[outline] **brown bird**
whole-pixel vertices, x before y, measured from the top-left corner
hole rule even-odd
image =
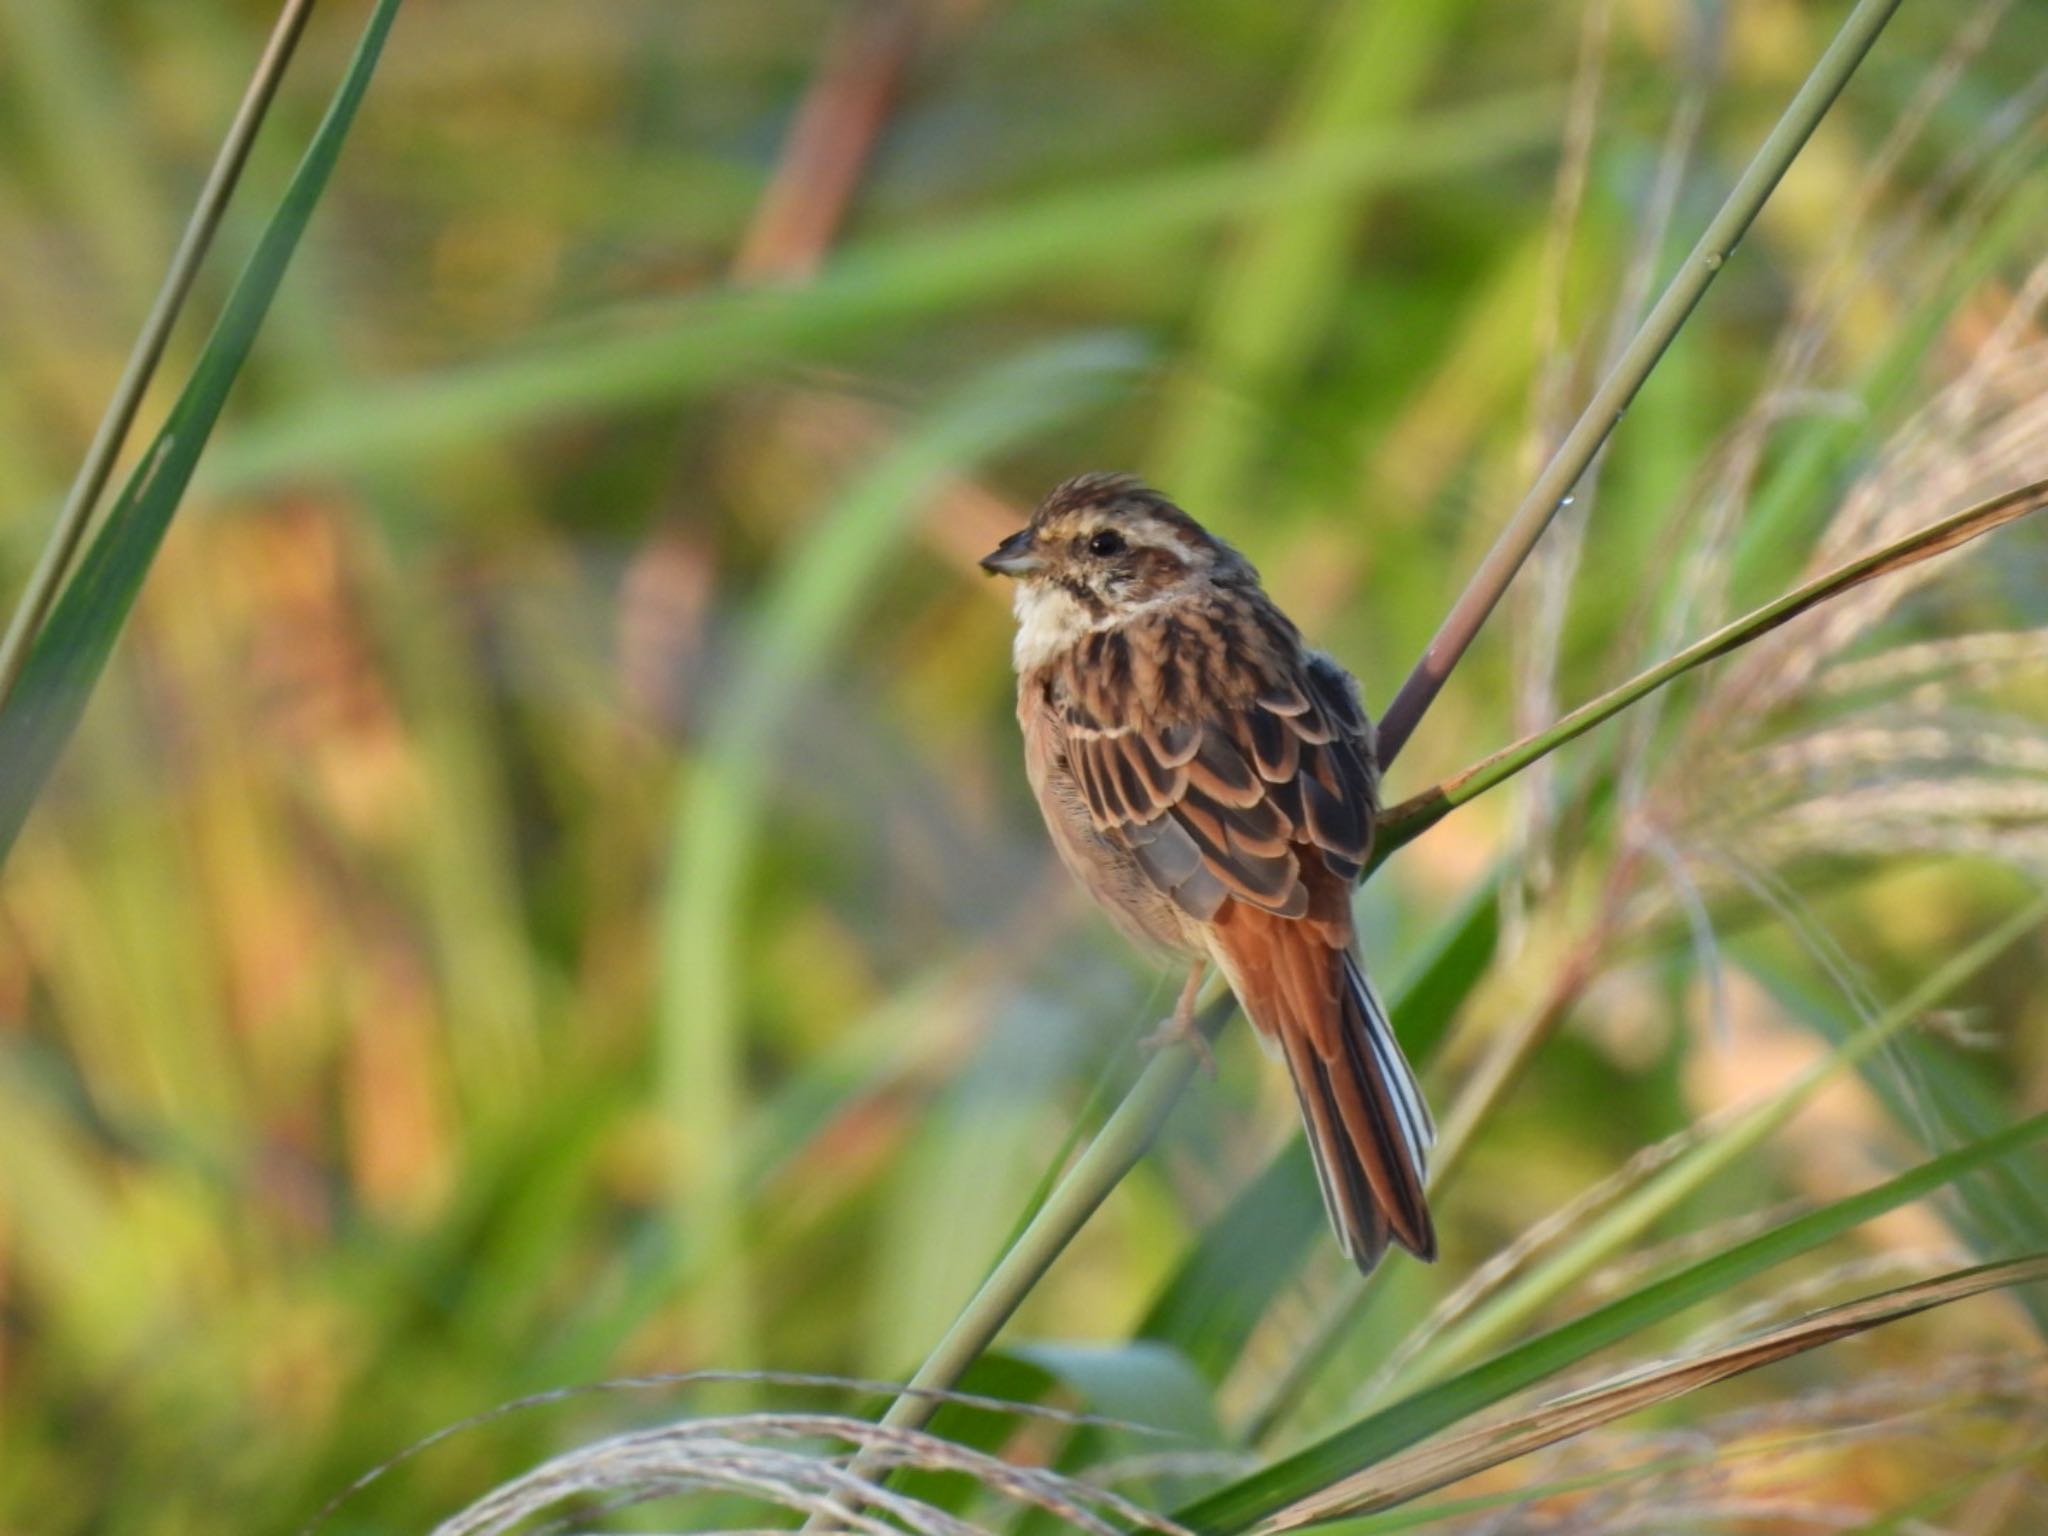
[[[1193,959],[1175,1015],[1153,1039],[1201,1041],[1192,1021],[1201,978],[1213,960],[1261,1036],[1278,1048],[1293,1078],[1328,1215],[1346,1254],[1368,1271],[1392,1240],[1427,1261],[1437,1252],[1424,1186],[1433,1126],[1419,1090],[1357,955],[1350,898],[1370,855],[1378,791],[1373,729],[1349,673],[1305,645],[1295,625],[1268,599],[1251,564],[1166,498],[1128,475],[1089,474],[1057,486],[1022,529],[980,563],[1016,580],[1018,704],[1028,775],[1060,858],[1132,940]]]

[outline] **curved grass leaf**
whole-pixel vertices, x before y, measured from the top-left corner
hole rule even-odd
[[[1077,1425],[1050,1467],[1068,1475],[1088,1475],[1089,1470],[1167,1454],[1169,1468],[1146,1474],[1132,1489],[1142,1489],[1146,1505],[1155,1508],[1192,1495],[1203,1484],[1171,1468],[1171,1462],[1205,1454],[1243,1465],[1243,1459],[1228,1452],[1222,1428],[1216,1417],[1210,1385],[1176,1349],[1139,1339],[1122,1345],[1024,1344],[1005,1352],[1042,1369],[1073,1394],[1090,1413],[1162,1433],[1156,1435],[1095,1424]],[[1026,1514],[1013,1536],[1060,1536],[1072,1527],[1043,1510]]]
[[[85,706],[126,618],[308,223],[324,191],[370,82],[401,0],[380,0],[366,25],[347,73],[228,301],[179,399],[110,512],[29,653],[15,690],[0,713],[0,860],[4,860]]]
[[[1274,1516],[1267,1529],[1290,1529],[1350,1513],[1391,1507],[1680,1396],[1895,1321],[1995,1289],[2048,1280],[2048,1255],[2038,1255],[1967,1269],[1826,1308],[1737,1343],[1650,1367],[1628,1369],[1597,1385],[1444,1438],[1350,1478]]]
[[[1145,229],[1147,251],[1260,208],[1352,196],[1365,187],[1402,185],[1442,177],[1537,148],[1554,122],[1555,96],[1541,91],[1415,117],[1397,128],[1309,146],[1278,164],[1265,154],[1063,194],[944,228],[917,230],[846,250],[812,281],[793,289],[734,289],[634,307],[603,327],[589,323],[512,356],[485,360],[414,381],[383,381],[305,404],[245,430],[209,465],[209,485],[239,489],[293,475],[395,461],[497,436],[561,415],[697,394],[805,347],[815,363],[863,338],[894,335],[896,323],[1012,292],[1050,274],[1070,281],[1081,270],[1130,262],[1130,246],[1104,237],[1105,229]]]
[[[766,812],[773,754],[782,727],[834,653],[835,645],[899,547],[899,533],[935,480],[1019,441],[1099,399],[1105,384],[1140,361],[1130,343],[1091,338],[1041,350],[991,369],[909,435],[850,489],[777,573],[739,667],[713,709],[701,754],[681,784],[664,910],[659,1028],[663,1098],[682,1153],[673,1191],[679,1222],[691,1241],[690,1270],[709,1288],[701,1303],[710,1326],[741,1359],[751,1310],[742,1232],[740,1002],[745,887]]]
[[[1399,1401],[1264,1470],[1216,1491],[1173,1515],[1176,1520],[1207,1536],[1229,1536],[1263,1521],[1604,1349],[1863,1224],[2048,1136],[2048,1115],[2043,1113],[1851,1197],[1832,1203],[1632,1292],[1411,1397]]]
[[[1045,1345],[990,1350],[978,1358],[959,1384],[964,1392],[1022,1406],[1054,1402],[1090,1417],[1068,1425],[1038,1418],[1025,1431],[1035,1445],[1058,1446],[1044,1461],[1051,1470],[1078,1474],[1108,1458],[1221,1446],[1205,1384],[1181,1361],[1156,1346]],[[992,1455],[1017,1441],[1023,1421],[1017,1413],[966,1401],[947,1401],[931,1416],[930,1430],[938,1439]],[[957,1473],[898,1468],[886,1481],[892,1489],[959,1515],[971,1515],[988,1490]],[[1040,1511],[1026,1516],[1013,1528],[1013,1536],[1048,1536],[1069,1528]],[[1192,1491],[1184,1487],[1147,1502],[1160,1504]]]
[[[1623,1464],[1522,1486],[1422,1504],[1410,1504],[1369,1514],[1340,1517],[1318,1527],[1333,1536],[1389,1536],[1393,1533],[1426,1528],[1450,1521],[1527,1506],[1542,1501],[1654,1478],[1666,1474],[1691,1472],[1710,1464],[1723,1466],[1740,1457],[1781,1454],[1804,1437],[1777,1437],[1734,1448],[1722,1444],[1692,1453]]]
[[[224,139],[105,411],[91,439],[43,553],[0,640],[0,707],[11,693],[32,642],[59,593],[148,388],[241,175],[244,165],[309,17],[312,0],[287,0]],[[44,58],[40,64],[62,70],[68,60]]]
[[[1828,1056],[1794,1077],[1766,1099],[1723,1126],[1579,1233],[1573,1240],[1460,1321],[1435,1336],[1398,1379],[1396,1389],[1458,1367],[1507,1338],[1571,1286],[1623,1252],[1630,1242],[1782,1127],[1826,1085],[1847,1069],[1865,1064],[1947,997],[2048,921],[2048,897],[2030,903],[1938,969],[1866,1027],[1840,1040]],[[1996,1125],[1979,1124],[1976,1135],[1990,1134]]]
[[[1865,1056],[1859,1065],[1863,1081],[1903,1134],[1930,1152],[1987,1134],[2001,1122],[2004,1113],[1994,1090],[1976,1064],[1929,1032],[1909,1032],[1891,1041],[1884,1057]],[[2038,1150],[1958,1182],[1956,1202],[1944,1211],[1971,1250],[1982,1256],[2048,1246],[2048,1155]],[[1788,1014],[1834,1044],[1863,1037],[1869,1026],[1858,1029],[1834,1008],[1773,966],[1752,962],[1746,967]],[[2031,1291],[2020,1298],[2039,1332],[2048,1337],[2048,1296]],[[2034,933],[2048,916],[2037,901]]]
[[[1073,1343],[1025,1343],[1008,1348],[1005,1352],[1040,1368],[1078,1393],[1088,1412],[1163,1431],[1190,1446],[1218,1449],[1225,1443],[1206,1384],[1178,1351],[1149,1341],[1103,1346]]]
[[[935,1346],[881,1421],[888,1428],[917,1428],[931,1417],[929,1392],[952,1387],[979,1358],[1067,1244],[1149,1148],[1196,1069],[1196,1054],[1185,1049],[1157,1053],[1109,1118]],[[1209,1039],[1231,1016],[1232,1004],[1226,996],[1197,1014],[1196,1027]],[[852,1468],[865,1472],[872,1464],[857,1456]]]

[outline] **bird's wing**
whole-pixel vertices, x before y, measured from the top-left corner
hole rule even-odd
[[[1436,1247],[1424,1190],[1431,1128],[1419,1090],[1353,952],[1349,895],[1370,853],[1378,787],[1372,733],[1349,677],[1327,658],[1303,652],[1277,626],[1246,633],[1191,632],[1184,650],[1134,656],[1118,649],[1114,630],[1075,648],[1072,671],[1046,701],[1058,714],[1068,772],[1095,830],[1127,847],[1146,878],[1203,927],[1204,942],[1259,1033],[1278,1044],[1294,1077],[1329,1214],[1346,1250],[1361,1268],[1370,1268],[1390,1240],[1430,1258]]]
[[[1061,690],[1062,725],[1070,771],[1095,827],[1125,844],[1147,877],[1192,918],[1207,922],[1231,899],[1289,919],[1311,915],[1311,882],[1304,882],[1302,859],[1319,858],[1341,890],[1357,879],[1370,851],[1376,795],[1371,733],[1348,676],[1326,658],[1310,655],[1284,669],[1274,669],[1257,691],[1198,684],[1170,691],[1166,710],[1116,713],[1116,696],[1096,676]],[[1319,901],[1316,917],[1349,924]],[[1077,667],[1116,661],[1080,654]]]

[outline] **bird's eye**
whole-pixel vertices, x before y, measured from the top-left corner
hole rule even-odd
[[[1098,557],[1109,557],[1121,553],[1125,547],[1125,542],[1122,536],[1114,530],[1105,529],[1097,532],[1089,539],[1087,547],[1090,553]]]

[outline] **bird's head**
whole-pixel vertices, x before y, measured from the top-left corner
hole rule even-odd
[[[1217,585],[1257,580],[1245,559],[1166,498],[1130,475],[1093,473],[1070,479],[1051,491],[1026,525],[980,562],[984,570],[1016,579],[1020,666],[1031,651],[1054,650],[1089,631],[1118,623],[1138,611],[1199,595]]]

